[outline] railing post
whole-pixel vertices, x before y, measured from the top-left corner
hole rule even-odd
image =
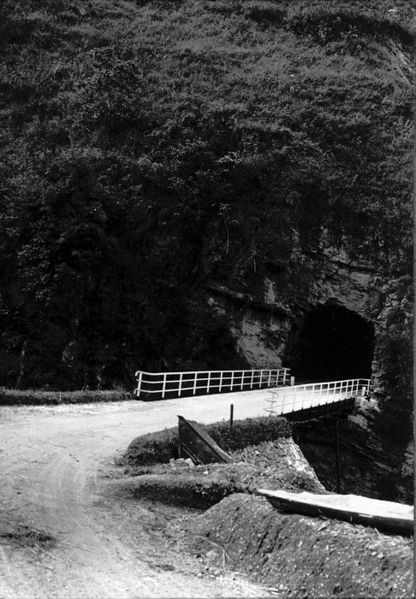
[[[231,375],[230,390],[231,391],[233,390],[234,378],[234,371],[232,371]]]
[[[195,372],[194,375],[193,393],[194,396],[196,394],[197,380],[197,372]]]
[[[223,371],[221,371],[220,376],[219,391],[220,392],[221,392],[223,379]]]
[[[244,382],[244,375],[245,373],[243,369],[241,372],[241,381],[240,390],[243,390]]]
[[[267,386],[270,387],[271,382],[271,378],[272,374],[271,370],[269,370],[269,373]]]
[[[296,377],[292,376],[290,378],[290,385],[293,386],[294,386],[295,382],[295,378]]]
[[[207,393],[209,393],[210,386],[211,372],[208,372],[207,385]]]
[[[166,388],[166,383],[167,375],[165,372],[163,376],[162,391],[162,398],[166,397],[165,396]]]
[[[252,370],[251,375],[251,384],[250,388],[252,389],[253,388],[254,376],[254,370]]]
[[[140,396],[141,388],[142,378],[143,374],[140,370],[137,374],[138,374],[137,385],[137,389],[136,394],[138,398]]]
[[[180,373],[179,380],[179,397],[181,396],[182,388],[182,383],[183,373]]]

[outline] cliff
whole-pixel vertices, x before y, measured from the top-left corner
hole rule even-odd
[[[413,46],[412,12],[408,2],[320,1],[145,1],[135,2],[107,1],[5,0],[0,7],[0,113],[1,135],[0,184],[0,385],[70,389],[82,387],[132,386],[134,370],[220,368],[291,365],[300,381],[372,375],[381,403],[380,430],[402,456],[410,439],[411,289],[411,185]]]

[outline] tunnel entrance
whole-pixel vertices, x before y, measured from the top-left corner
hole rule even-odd
[[[285,362],[292,370],[297,382],[318,382],[356,378],[370,378],[374,347],[374,328],[371,322],[366,320],[355,313],[341,306],[333,304],[326,304],[315,308],[307,314],[300,329],[294,333],[291,344],[289,344]]]

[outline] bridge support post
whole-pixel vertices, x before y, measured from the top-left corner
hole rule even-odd
[[[336,475],[337,489],[337,493],[340,494],[341,485],[340,482],[340,453],[339,432],[339,417],[337,417],[336,420]]]
[[[233,423],[234,415],[234,404],[230,404],[230,413],[229,430],[229,435],[231,435]]]

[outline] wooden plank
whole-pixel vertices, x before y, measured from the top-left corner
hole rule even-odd
[[[275,490],[257,489],[258,493],[266,497],[273,506],[284,511],[292,512],[314,517],[321,516],[362,524],[398,534],[408,535],[413,533],[414,525],[413,506],[369,498],[356,495],[322,494],[317,495],[309,492],[293,493],[282,490]]]
[[[231,461],[230,457],[226,452],[222,450],[207,432],[203,429],[201,425],[194,421],[187,420],[183,417],[178,415],[178,434],[180,453],[185,452],[194,462],[203,464],[207,463],[224,462],[226,463]]]

